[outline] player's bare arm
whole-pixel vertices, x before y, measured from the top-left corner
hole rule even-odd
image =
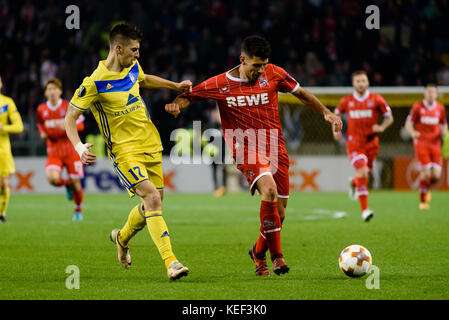
[[[190,101],[186,98],[180,95],[171,103],[165,105],[165,111],[171,114],[176,118],[180,113],[190,105]]]
[[[71,106],[70,105],[65,117],[64,122],[65,127],[67,136],[74,146],[76,151],[77,151],[83,164],[88,165],[94,164],[96,161],[96,155],[87,150],[94,145],[89,143],[83,144],[80,139],[77,128],[76,122],[79,117],[83,112]]]
[[[448,131],[448,124],[446,123],[442,125],[440,125],[440,129],[441,137],[444,138]]]
[[[148,88],[164,88],[173,90],[178,91],[184,93],[190,93],[192,90],[192,83],[190,80],[186,80],[179,82],[179,83],[164,79],[158,76],[145,74],[144,80],[139,83],[141,87]]]
[[[323,114],[324,118],[327,122],[331,123],[332,125],[333,132],[340,132],[342,129],[342,122],[340,117],[334,113],[333,113],[326,107],[321,103],[317,97],[308,91],[301,87],[300,87],[292,94],[295,96],[308,107],[313,109],[322,114]]]
[[[405,126],[406,129],[410,135],[413,139],[417,138],[421,135],[420,134],[417,130],[415,130],[413,123],[409,122],[411,121],[406,121]]]
[[[385,131],[394,121],[393,117],[394,116],[390,115],[385,117],[384,118],[381,124],[377,124],[373,125],[372,130],[373,128],[373,132],[377,133],[381,133]]]
[[[343,137],[343,133],[342,133],[340,129],[340,131],[336,131],[336,130],[333,125],[332,127],[333,137],[335,141],[340,141]],[[338,114],[334,113],[334,114],[338,116]],[[337,110],[336,108],[335,110]]]

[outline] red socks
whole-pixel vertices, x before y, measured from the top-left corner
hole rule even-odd
[[[258,240],[256,244],[256,253],[261,254],[265,254],[268,247],[272,259],[282,255],[280,240],[281,223],[279,214],[277,208],[277,201],[273,202],[261,200],[260,215],[261,225],[260,229],[261,233]]]
[[[364,177],[356,177],[355,179],[357,192],[359,200],[360,206],[362,212],[366,209],[368,208],[368,178]]]
[[[72,197],[75,204],[75,211],[80,212],[81,212],[83,199],[83,189],[78,190],[80,191],[73,191],[72,193]]]
[[[260,232],[259,237],[256,243],[255,250],[256,253],[264,256],[266,251],[268,250],[268,248],[266,242],[266,238],[261,224],[260,228]]]
[[[81,188],[79,191],[75,191],[72,189],[73,190],[71,194],[73,200],[75,205],[75,211],[80,212],[81,212],[82,208],[83,196],[83,191]],[[63,179],[61,176],[56,184],[53,184],[58,187],[65,186],[69,186],[71,182],[70,181],[69,179]]]
[[[425,180],[421,179],[420,179],[419,183],[420,201],[421,203],[426,202],[426,195],[428,190],[430,186],[430,178]]]

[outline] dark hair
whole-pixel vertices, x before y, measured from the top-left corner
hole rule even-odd
[[[243,40],[241,48],[242,52],[246,54],[251,58],[255,56],[260,58],[263,59],[270,57],[271,53],[271,47],[268,41],[263,38],[263,37],[257,35],[253,35],[247,37]]]
[[[130,40],[141,40],[143,35],[142,35],[141,31],[134,26],[127,23],[123,23],[115,25],[114,25],[110,31],[109,36],[109,40],[110,44],[121,43],[121,44],[125,44]]]
[[[425,87],[428,88],[428,87],[432,87],[436,89],[437,89],[437,85],[434,83],[427,83]]]
[[[62,89],[62,84],[60,80],[58,78],[54,77],[46,81],[46,82],[44,86],[44,91],[46,90],[49,84],[53,84],[57,86],[61,91]]]
[[[360,75],[364,75],[368,77],[367,72],[363,70],[356,70],[358,71],[354,71],[351,75],[351,79],[352,81],[354,77]]]

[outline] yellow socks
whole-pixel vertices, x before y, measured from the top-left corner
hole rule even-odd
[[[166,268],[168,268],[171,262],[177,260],[172,250],[169,231],[166,224],[162,216],[162,211],[152,211],[143,213],[142,204],[139,204],[132,209],[128,217],[128,220],[120,231],[119,236],[119,242],[124,247],[128,247],[129,242],[135,234],[147,225],[151,237],[153,241],[158,249],[161,256],[164,261]]]
[[[167,226],[162,216],[162,211],[151,211],[149,212],[145,212],[145,217],[147,226],[151,237],[153,241],[157,247],[162,258],[167,268],[172,261],[177,260],[172,250],[171,244],[170,237]]]
[[[129,214],[128,219],[124,226],[120,231],[119,236],[119,240],[120,244],[124,247],[128,247],[128,244],[132,237],[139,231],[145,227],[146,223],[144,216],[143,216],[141,208],[142,204],[139,204],[134,207]]]
[[[5,186],[2,191],[1,189],[0,192],[0,215],[2,216],[6,216],[6,211],[8,206],[10,195],[10,190],[9,186]]]

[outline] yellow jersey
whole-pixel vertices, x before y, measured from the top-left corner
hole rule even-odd
[[[144,73],[137,60],[129,67],[119,72],[108,71],[102,59],[94,72],[83,80],[82,84],[75,92],[69,104],[74,108],[84,111],[90,108],[95,118],[107,147],[109,158],[113,160],[131,154],[145,153],[150,154],[162,151],[162,146],[159,133],[152,121],[145,104],[139,93],[139,82],[144,80]]]
[[[14,102],[11,98],[4,95],[0,94],[0,123],[2,127],[0,130],[0,157],[3,155],[7,155],[11,154],[11,148],[9,134],[14,133],[19,133],[23,131],[23,124],[22,119],[18,111]]]

